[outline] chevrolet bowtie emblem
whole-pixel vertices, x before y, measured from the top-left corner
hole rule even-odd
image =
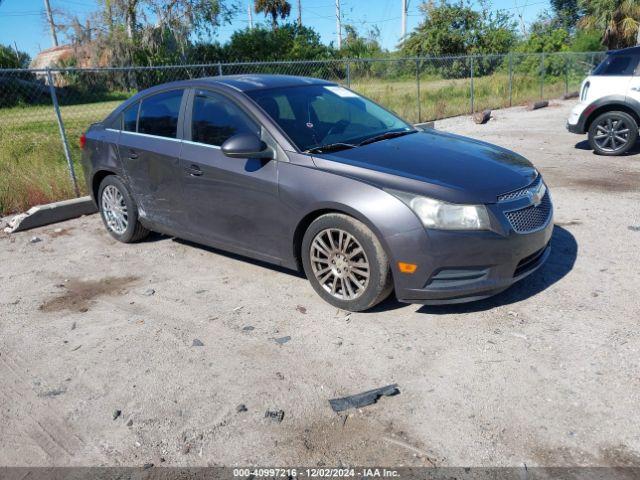
[[[536,207],[540,205],[546,191],[546,186],[541,182],[540,185],[532,189],[528,192],[528,196],[532,204]]]

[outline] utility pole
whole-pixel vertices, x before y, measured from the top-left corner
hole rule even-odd
[[[401,27],[401,40],[405,40],[404,39],[406,35],[407,13],[408,5],[408,0],[401,0],[402,4]]]
[[[297,1],[298,11],[298,26],[301,27],[302,27],[302,13],[301,0],[299,0]]]
[[[56,28],[54,22],[49,0],[44,0],[45,7],[49,25],[50,25],[51,35],[52,42],[54,47],[58,47],[58,41],[56,33]]]
[[[253,27],[252,8],[252,2],[250,1],[247,6],[248,10],[248,19],[249,27],[252,31]]]
[[[337,39],[337,45],[338,49],[341,49],[342,43],[341,21],[340,6],[340,0],[336,0],[336,17]]]

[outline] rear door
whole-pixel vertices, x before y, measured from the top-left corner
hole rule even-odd
[[[233,250],[244,252],[275,262],[282,257],[283,240],[285,232],[278,192],[278,160],[265,160],[246,158],[229,158],[222,153],[220,147],[225,140],[239,133],[254,133],[273,146],[273,141],[256,119],[234,100],[223,93],[209,90],[193,89],[185,116],[185,139],[181,155],[184,198],[184,202],[188,206],[189,231],[206,241],[225,244]],[[280,152],[280,159],[284,158],[284,152]]]
[[[179,133],[180,112],[183,108],[184,89],[175,89],[149,95],[127,109],[123,115],[123,128],[119,140],[119,154],[142,218],[146,218],[152,222],[176,230],[184,226],[184,214],[182,202],[180,174],[180,154],[182,142]]]

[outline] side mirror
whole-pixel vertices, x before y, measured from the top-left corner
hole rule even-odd
[[[221,149],[224,155],[234,158],[274,159],[274,151],[264,143],[257,135],[250,133],[243,133],[232,136],[222,144]]]

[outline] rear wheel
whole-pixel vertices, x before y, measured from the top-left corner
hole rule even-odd
[[[98,199],[101,216],[108,231],[115,239],[124,243],[131,243],[139,241],[143,239],[149,234],[149,230],[142,226],[138,219],[138,209],[124,182],[114,175],[111,175],[104,178],[100,185]]]
[[[347,215],[332,213],[318,217],[308,228],[304,236],[302,246],[302,261],[306,275],[314,289],[327,302],[339,308],[350,311],[362,311],[372,307],[386,298],[392,292],[392,280],[388,257],[376,236],[365,224]]]
[[[634,145],[638,137],[638,126],[634,118],[630,115],[624,112],[618,111],[611,111],[598,116],[592,123],[589,129],[588,136],[589,142],[591,147],[597,154],[611,156],[620,155],[631,149]]]

